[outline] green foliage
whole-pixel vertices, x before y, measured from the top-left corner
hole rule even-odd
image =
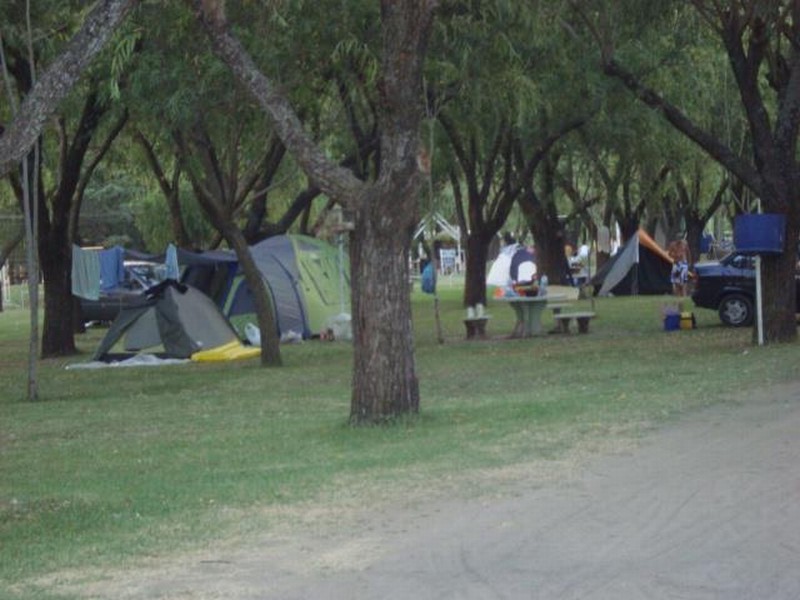
[[[141,38],[141,31],[131,31],[123,34],[119,36],[117,42],[111,49],[111,62],[110,97],[115,100],[119,100],[121,95],[119,85],[120,79],[127,73],[131,66],[133,54],[137,44]]]
[[[122,246],[138,248],[141,244],[141,237],[135,226],[131,204],[141,191],[134,182],[124,178],[104,179],[102,172],[86,190],[81,212],[81,217],[79,229],[80,241],[81,245],[115,245],[111,241],[127,241]]]
[[[154,252],[162,252],[170,242],[174,242],[174,235],[168,219],[164,199],[156,189],[143,192],[132,207],[134,213],[136,226],[141,233],[144,248]],[[181,208],[186,228],[190,238],[200,248],[206,248],[213,237],[213,230],[206,220],[199,206],[192,197],[191,190],[187,189],[182,195]]]

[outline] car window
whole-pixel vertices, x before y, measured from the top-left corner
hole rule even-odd
[[[734,255],[729,263],[731,267],[739,269],[754,269],[753,257],[746,255]]]

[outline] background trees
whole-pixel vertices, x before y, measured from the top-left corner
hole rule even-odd
[[[70,277],[72,224],[76,222],[83,195],[91,175],[124,125],[126,114],[119,114],[111,123],[114,100],[108,93],[113,74],[108,65],[96,66],[86,81],[76,86],[78,78],[109,38],[135,3],[109,1],[98,4],[66,47],[57,41],[63,29],[76,15],[66,7],[37,6],[40,12],[30,19],[37,27],[28,31],[27,13],[20,4],[7,13],[11,26],[3,37],[7,91],[6,113],[14,117],[0,139],[0,172],[5,172],[36,145],[36,156],[29,154],[19,179],[12,173],[11,180],[21,198],[23,190],[35,190],[32,200],[36,205],[38,252],[45,284],[45,308],[41,347],[42,357],[75,353],[73,333],[76,327],[72,305]],[[61,109],[52,128],[44,129],[46,121],[56,109]],[[61,104],[69,91],[76,87],[80,90],[72,95],[71,103]],[[12,104],[20,103],[19,111],[12,114]],[[42,41],[35,45],[29,36]],[[29,248],[36,243],[29,238]]]
[[[741,150],[717,134],[686,109],[660,91],[660,85],[632,67],[615,51],[616,33],[610,25],[613,19],[606,7],[598,5],[594,10],[578,9],[599,44],[605,72],[620,81],[645,104],[659,111],[676,130],[696,144],[722,165],[762,200],[764,211],[786,215],[786,238],[793,247],[800,231],[800,193],[798,189],[797,137],[800,124],[800,61],[798,55],[800,36],[800,6],[792,1],[760,2],[756,0],[719,2],[693,0],[688,3],[668,3],[657,18],[663,22],[671,20],[690,25],[684,31],[700,31],[704,27],[716,37],[728,59],[749,133],[749,143]],[[782,254],[765,257],[763,264],[764,306],[764,336],[767,341],[787,341],[796,339],[795,290],[784,282],[791,280],[796,264],[795,252],[791,249]],[[691,67],[681,73],[684,77],[695,72]]]
[[[418,221],[421,177],[429,177],[429,192],[450,188],[467,251],[466,304],[484,302],[487,249],[511,215],[523,214],[537,246],[542,269],[554,280],[561,276],[566,224],[620,224],[625,236],[642,223],[659,224],[669,237],[688,234],[693,244],[718,205],[744,184],[767,208],[787,215],[791,240],[800,227],[795,156],[800,96],[796,51],[798,10],[792,2],[665,2],[512,3],[497,1],[320,2],[310,12],[305,2],[223,7],[223,2],[144,4],[104,54],[100,49],[137,2],[104,0],[84,16],[77,4],[36,4],[35,65],[55,65],[34,83],[25,49],[20,5],[3,6],[3,42],[12,88],[23,101],[15,117],[6,98],[0,109],[6,128],[0,139],[0,165],[19,192],[22,180],[13,168],[41,138],[41,173],[30,164],[39,192],[41,248],[47,288],[43,355],[73,352],[73,324],[63,308],[69,297],[69,243],[88,236],[79,219],[85,198],[95,199],[122,172],[149,197],[132,211],[144,220],[158,193],[165,218],[146,235],[191,248],[225,243],[245,255],[247,244],[290,227],[308,231],[338,202],[355,228],[350,235],[356,339],[352,419],[371,422],[418,408],[418,400],[407,294],[409,237]],[[794,262],[789,255],[765,261],[768,340],[794,339],[791,289],[781,286]],[[722,174],[693,152],[675,128],[725,168]],[[202,210],[212,227],[198,227],[196,217]],[[209,37],[197,36],[195,18],[199,17]],[[426,118],[427,147],[423,151],[420,136]],[[94,67],[78,78],[94,56]],[[63,40],[73,30],[78,41]]]

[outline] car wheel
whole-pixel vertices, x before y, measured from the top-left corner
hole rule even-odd
[[[723,298],[718,309],[720,319],[724,324],[736,327],[747,326],[751,324],[753,320],[753,303],[751,299],[746,296],[739,294],[732,294]]]

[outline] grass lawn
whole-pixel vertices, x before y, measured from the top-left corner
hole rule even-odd
[[[537,461],[556,461],[577,450],[633,437],[659,422],[715,402],[746,398],[747,391],[796,377],[797,345],[754,348],[750,331],[722,328],[714,312],[697,310],[697,330],[663,333],[659,311],[668,298],[597,298],[590,334],[508,340],[513,314],[506,305],[490,304],[489,340],[465,342],[459,286],[440,282],[441,310],[447,343],[436,343],[432,297],[414,292],[415,344],[422,399],[420,417],[387,427],[354,429],[348,426],[352,347],[348,343],[311,341],[283,347],[284,368],[261,369],[255,360],[232,364],[199,364],[139,369],[65,370],[65,364],[87,360],[105,330],[93,330],[77,339],[83,355],[41,363],[39,374],[41,402],[24,402],[28,314],[12,307],[0,316],[0,598],[51,598],[41,576],[89,565],[120,565],[210,542],[267,530],[289,514],[301,519],[305,507],[355,503],[450,483],[462,493],[479,493],[484,475]],[[553,327],[548,313],[544,327]]]

